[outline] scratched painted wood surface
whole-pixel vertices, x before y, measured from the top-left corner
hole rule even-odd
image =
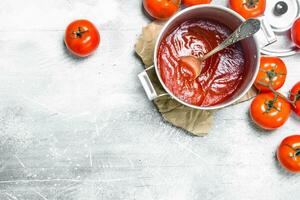
[[[134,54],[133,47],[142,27],[150,21],[142,13],[140,0],[26,0],[0,0],[0,72],[0,200],[87,200],[110,199],[114,200],[149,199],[201,199],[250,200],[299,199],[300,176],[286,173],[278,165],[275,158],[275,149],[283,137],[300,132],[299,120],[293,116],[282,129],[272,132],[265,132],[253,126],[248,117],[249,102],[217,112],[215,125],[209,136],[202,138],[192,137],[164,122],[152,104],[148,101],[136,76],[143,68],[140,61]],[[63,37],[64,29],[69,22],[78,18],[87,18],[93,21],[101,30],[102,41],[100,49],[89,59],[77,59],[68,54],[63,45]],[[300,55],[284,59],[288,66],[288,81],[282,91],[286,92],[300,78]],[[224,1],[218,0],[213,3],[224,4]]]

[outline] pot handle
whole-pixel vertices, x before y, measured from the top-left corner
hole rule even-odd
[[[164,96],[169,94],[167,93],[158,94],[154,87],[150,78],[147,72],[154,69],[154,68],[153,64],[152,66],[148,68],[139,74],[138,73],[138,77],[144,89],[149,100],[151,100],[151,101],[159,97]]]
[[[276,35],[275,34],[265,16],[262,16],[257,18],[261,23],[261,28],[256,34],[256,38],[258,41],[260,48],[262,48],[277,41]]]

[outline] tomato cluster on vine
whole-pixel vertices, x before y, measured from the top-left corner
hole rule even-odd
[[[250,114],[253,121],[261,128],[269,130],[276,129],[284,125],[288,119],[292,110],[294,110],[297,115],[300,116],[300,81],[290,90],[289,98],[285,96],[278,91],[285,83],[287,73],[287,69],[284,63],[280,58],[274,57],[262,56],[261,59],[260,69],[254,84],[260,93],[260,94],[256,96],[251,105],[250,110]]]

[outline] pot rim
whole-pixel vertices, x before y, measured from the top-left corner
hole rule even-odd
[[[232,100],[225,103],[209,106],[198,106],[187,103],[180,99],[172,93],[162,80],[160,72],[158,68],[157,61],[157,54],[161,39],[163,35],[166,31],[169,25],[173,22],[180,16],[184,14],[193,10],[195,10],[203,8],[213,8],[222,10],[229,13],[234,16],[241,20],[241,22],[244,22],[245,20],[241,15],[230,9],[226,7],[217,5],[210,5],[207,4],[203,5],[199,5],[188,7],[172,16],[163,27],[159,35],[158,36],[155,46],[154,55],[154,67],[158,78],[165,91],[174,99],[184,105],[194,109],[203,110],[214,110],[223,108],[231,105],[235,103],[243,97],[249,91],[253,84],[255,80],[259,70],[260,60],[260,49],[258,43],[258,41],[255,35],[253,36],[254,42],[255,40],[257,62],[255,73],[253,77],[249,82],[247,87],[245,88],[243,92],[233,99]]]

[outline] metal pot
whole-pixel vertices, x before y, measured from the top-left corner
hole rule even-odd
[[[141,73],[138,76],[147,95],[149,100],[153,100],[163,95],[168,95],[182,104],[195,109],[209,110],[222,108],[232,104],[239,100],[243,96],[246,94],[253,84],[258,73],[260,60],[260,48],[261,48],[276,41],[276,38],[270,26],[263,17],[260,18],[261,24],[261,30],[253,37],[241,41],[241,45],[244,50],[246,58],[246,74],[241,85],[229,99],[219,104],[211,106],[197,106],[189,104],[181,100],[173,94],[167,87],[162,80],[159,69],[157,65],[157,54],[162,38],[172,30],[184,22],[191,19],[200,18],[209,19],[217,21],[229,27],[230,29],[235,30],[245,19],[232,10],[225,7],[212,5],[200,5],[187,8],[178,13],[174,16],[166,23],[158,37],[155,48],[154,55],[154,65]],[[146,71],[154,69],[161,84],[166,93],[158,95]]]

